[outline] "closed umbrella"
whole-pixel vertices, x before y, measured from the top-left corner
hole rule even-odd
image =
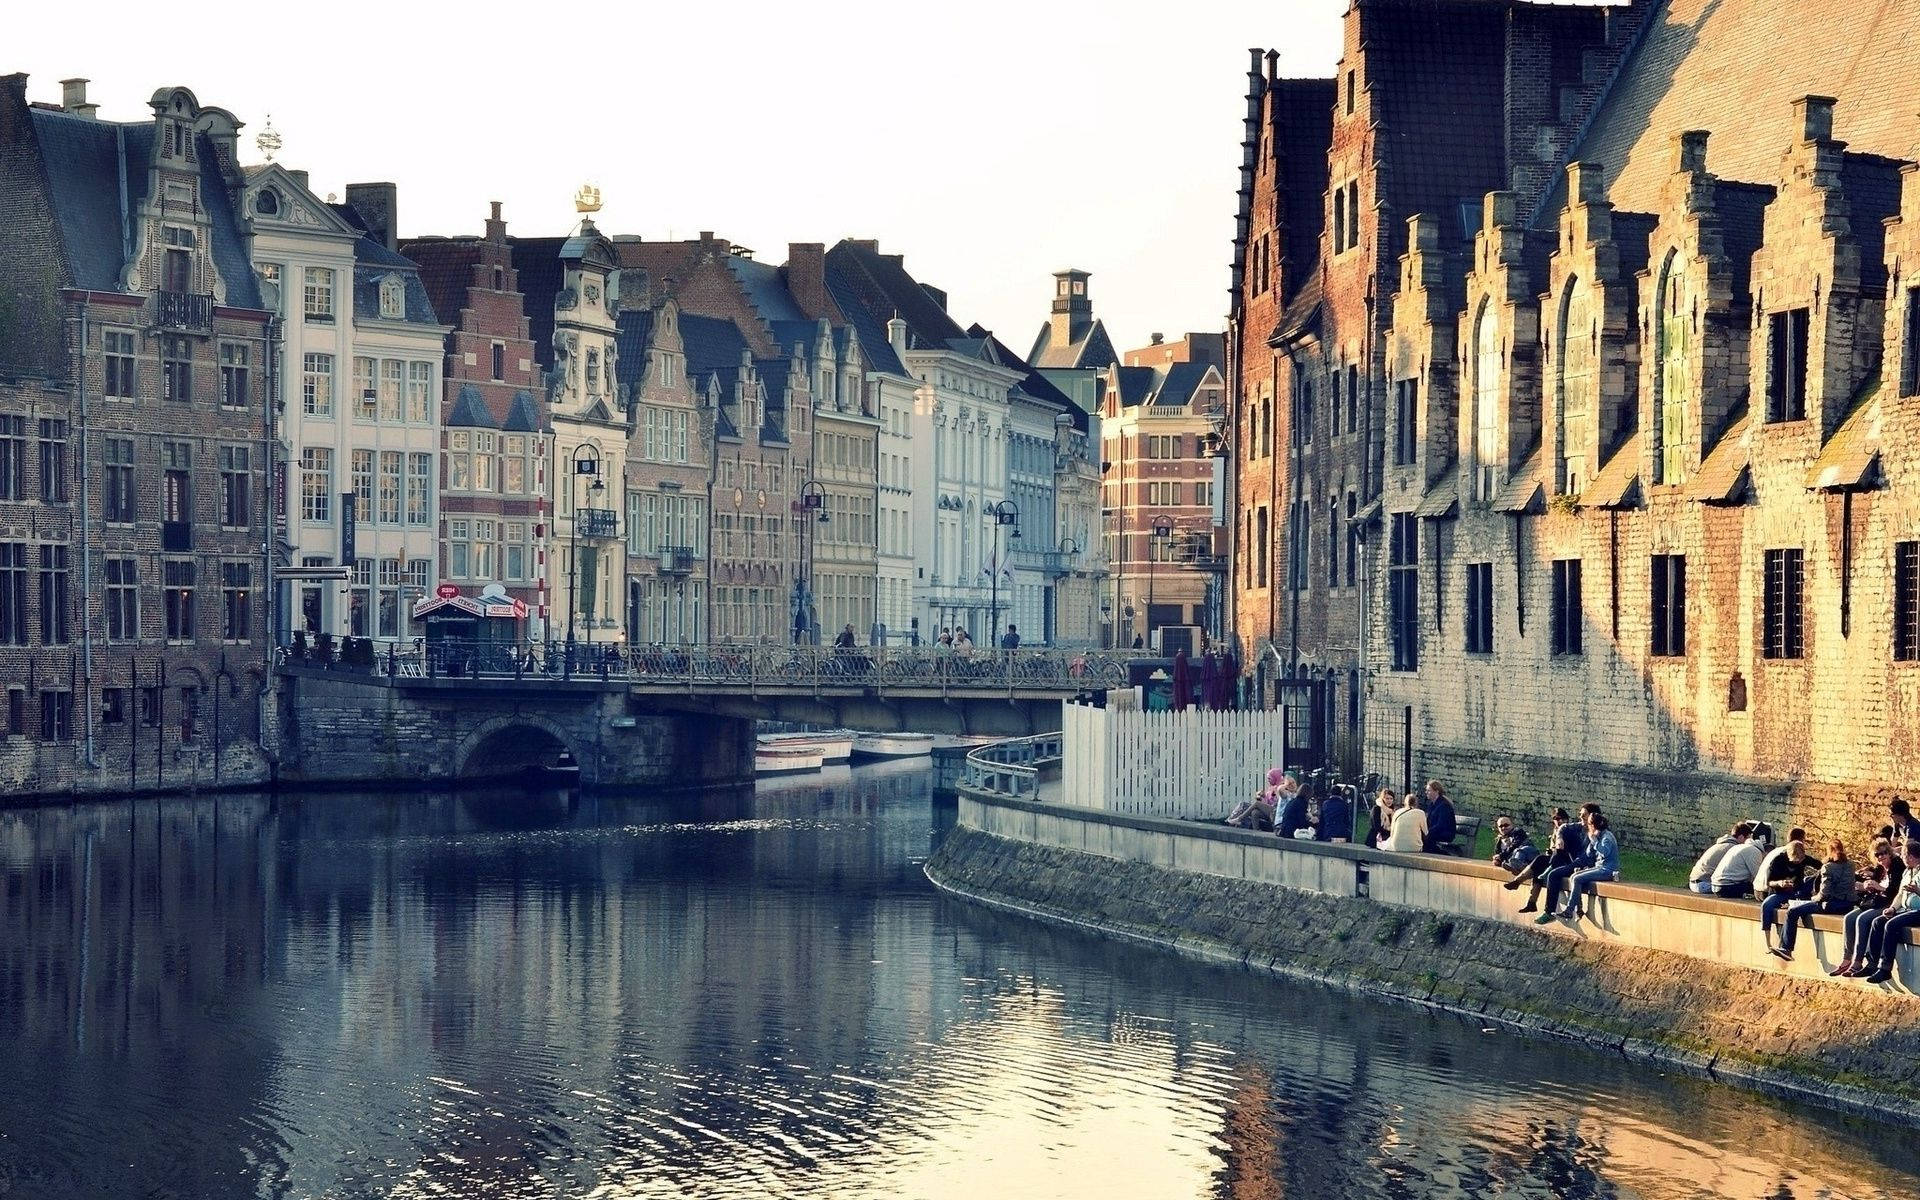
[[[1173,710],[1182,712],[1187,708],[1190,696],[1191,680],[1191,673],[1186,651],[1182,649],[1176,652],[1173,665]]]

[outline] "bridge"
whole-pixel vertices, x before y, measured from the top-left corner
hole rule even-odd
[[[284,778],[314,782],[471,779],[513,774],[570,753],[581,766],[583,782],[600,786],[695,787],[751,780],[755,721],[772,720],[863,730],[1028,736],[1059,729],[1061,703],[1083,693],[1125,686],[1138,655],[1127,651],[1030,649],[957,651],[937,647],[689,646],[607,647],[576,645],[441,642],[350,664],[310,656],[284,658],[279,669]]]

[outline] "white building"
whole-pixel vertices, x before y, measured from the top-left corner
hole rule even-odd
[[[269,164],[248,169],[240,206],[246,220],[250,256],[263,285],[263,301],[281,316],[284,330],[275,426],[286,471],[281,514],[282,561],[304,566],[350,566],[355,575],[345,584],[300,584],[297,596],[283,593],[278,610],[289,627],[309,634],[400,639],[414,636],[409,610],[436,583],[438,554],[439,415],[446,327],[438,323],[414,264],[393,250],[393,185],[355,185],[348,195],[366,206],[324,204],[309,191],[305,174]]]

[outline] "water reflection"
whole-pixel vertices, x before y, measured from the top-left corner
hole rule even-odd
[[[1919,1160],[1903,1136],[1394,1007],[1189,965],[954,905],[932,894],[918,869],[953,816],[932,802],[925,765],[900,764],[804,777],[668,805],[584,795],[230,797],[0,812],[0,1033],[14,1066],[0,1075],[0,1194],[11,1196],[881,1196],[1316,1197],[1913,1196]]]

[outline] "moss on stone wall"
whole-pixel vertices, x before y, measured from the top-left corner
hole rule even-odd
[[[1021,843],[959,827],[926,866],[935,884],[964,896],[1254,969],[1345,984],[1369,992],[1475,1014],[1488,1020],[1671,1065],[1742,1085],[1920,1125],[1920,1004],[1907,997],[1854,985],[1778,976],[1641,949],[1587,942],[1472,918],[1430,915],[1366,900],[1328,896]]]

